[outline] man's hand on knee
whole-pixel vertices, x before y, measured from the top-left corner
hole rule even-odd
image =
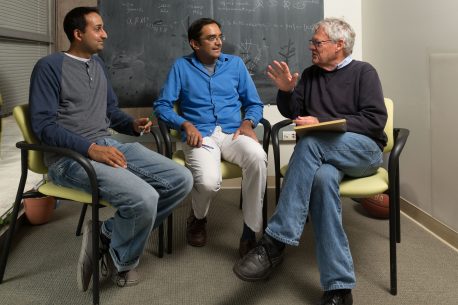
[[[254,131],[253,126],[251,120],[244,120],[241,125],[236,131],[234,134],[233,139],[234,140],[240,135],[244,135],[249,137],[253,139],[257,142],[258,142],[258,139],[256,134]]]
[[[93,160],[99,162],[104,163],[113,167],[118,167],[127,168],[127,161],[124,155],[119,150],[114,147],[108,146],[101,146],[96,144],[92,144],[89,148],[88,152],[88,156]]]

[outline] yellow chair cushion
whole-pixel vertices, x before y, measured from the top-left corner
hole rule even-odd
[[[92,195],[88,193],[74,189],[56,185],[52,182],[48,181],[37,189],[39,192],[45,195],[57,197],[83,203],[90,204],[92,203]],[[108,202],[104,200],[100,200],[100,204],[106,206],[111,206]]]
[[[381,194],[388,190],[388,172],[383,168],[379,168],[376,173],[372,175],[367,177],[357,178],[344,178],[340,184],[340,194],[342,197],[363,198],[378,194]]]
[[[234,164],[224,160],[222,160],[221,165],[221,169],[222,179],[229,179],[242,177],[242,171],[240,167]],[[185,158],[183,150],[179,150],[173,153],[172,160],[173,160],[179,164],[185,166]]]
[[[340,184],[340,194],[342,197],[363,198],[378,194],[384,193],[388,188],[388,172],[383,168],[379,168],[376,173],[372,175],[367,177],[357,178],[344,178]],[[280,169],[282,176],[285,176],[288,166],[286,165]]]

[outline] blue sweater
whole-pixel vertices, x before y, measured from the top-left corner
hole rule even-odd
[[[240,126],[243,119],[252,120],[256,127],[262,116],[263,104],[260,99],[253,82],[241,58],[223,53],[216,62],[215,73],[210,76],[208,71],[197,58],[194,54],[177,59],[168,75],[167,79],[158,99],[154,104],[155,113],[158,117],[171,125],[178,130],[185,121],[191,122],[204,137],[212,134],[216,126],[221,126],[224,133],[234,133]],[[180,109],[180,115],[175,112],[173,108],[176,101],[179,101]],[[186,136],[183,132],[182,141]],[[243,118],[241,112],[243,111]]]
[[[118,106],[117,98],[107,79],[107,75],[102,62],[98,56],[94,56],[86,63],[70,57],[62,53],[54,53],[39,60],[35,66],[31,77],[29,99],[30,118],[32,129],[37,138],[44,143],[53,146],[68,148],[78,152],[86,157],[90,145],[101,138],[111,136],[108,130],[109,126],[119,132],[134,135],[132,118],[121,111]],[[48,165],[56,161],[60,157],[48,153],[44,158]]]

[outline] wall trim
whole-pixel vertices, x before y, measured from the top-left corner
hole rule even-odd
[[[403,213],[433,235],[443,242],[448,245],[456,251],[458,251],[458,233],[449,227],[417,207],[413,204],[402,198],[401,198],[400,202],[401,210]],[[402,226],[401,228],[401,236],[402,234]]]

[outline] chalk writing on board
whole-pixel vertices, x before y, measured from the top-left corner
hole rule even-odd
[[[223,52],[240,56],[245,64],[253,80],[264,103],[275,103],[277,89],[265,74],[267,66],[274,60],[281,60],[287,62],[292,72],[300,72],[310,64],[310,54],[307,41],[312,37],[312,25],[323,18],[323,0],[123,0],[119,1],[109,0],[97,0],[108,34],[104,49],[101,55],[107,66],[111,82],[118,96],[120,105],[124,107],[150,106],[159,93],[174,61],[180,57],[192,53],[187,37],[187,30],[190,24],[198,18],[207,17],[217,20],[222,26],[222,31],[226,38],[223,47]]]

